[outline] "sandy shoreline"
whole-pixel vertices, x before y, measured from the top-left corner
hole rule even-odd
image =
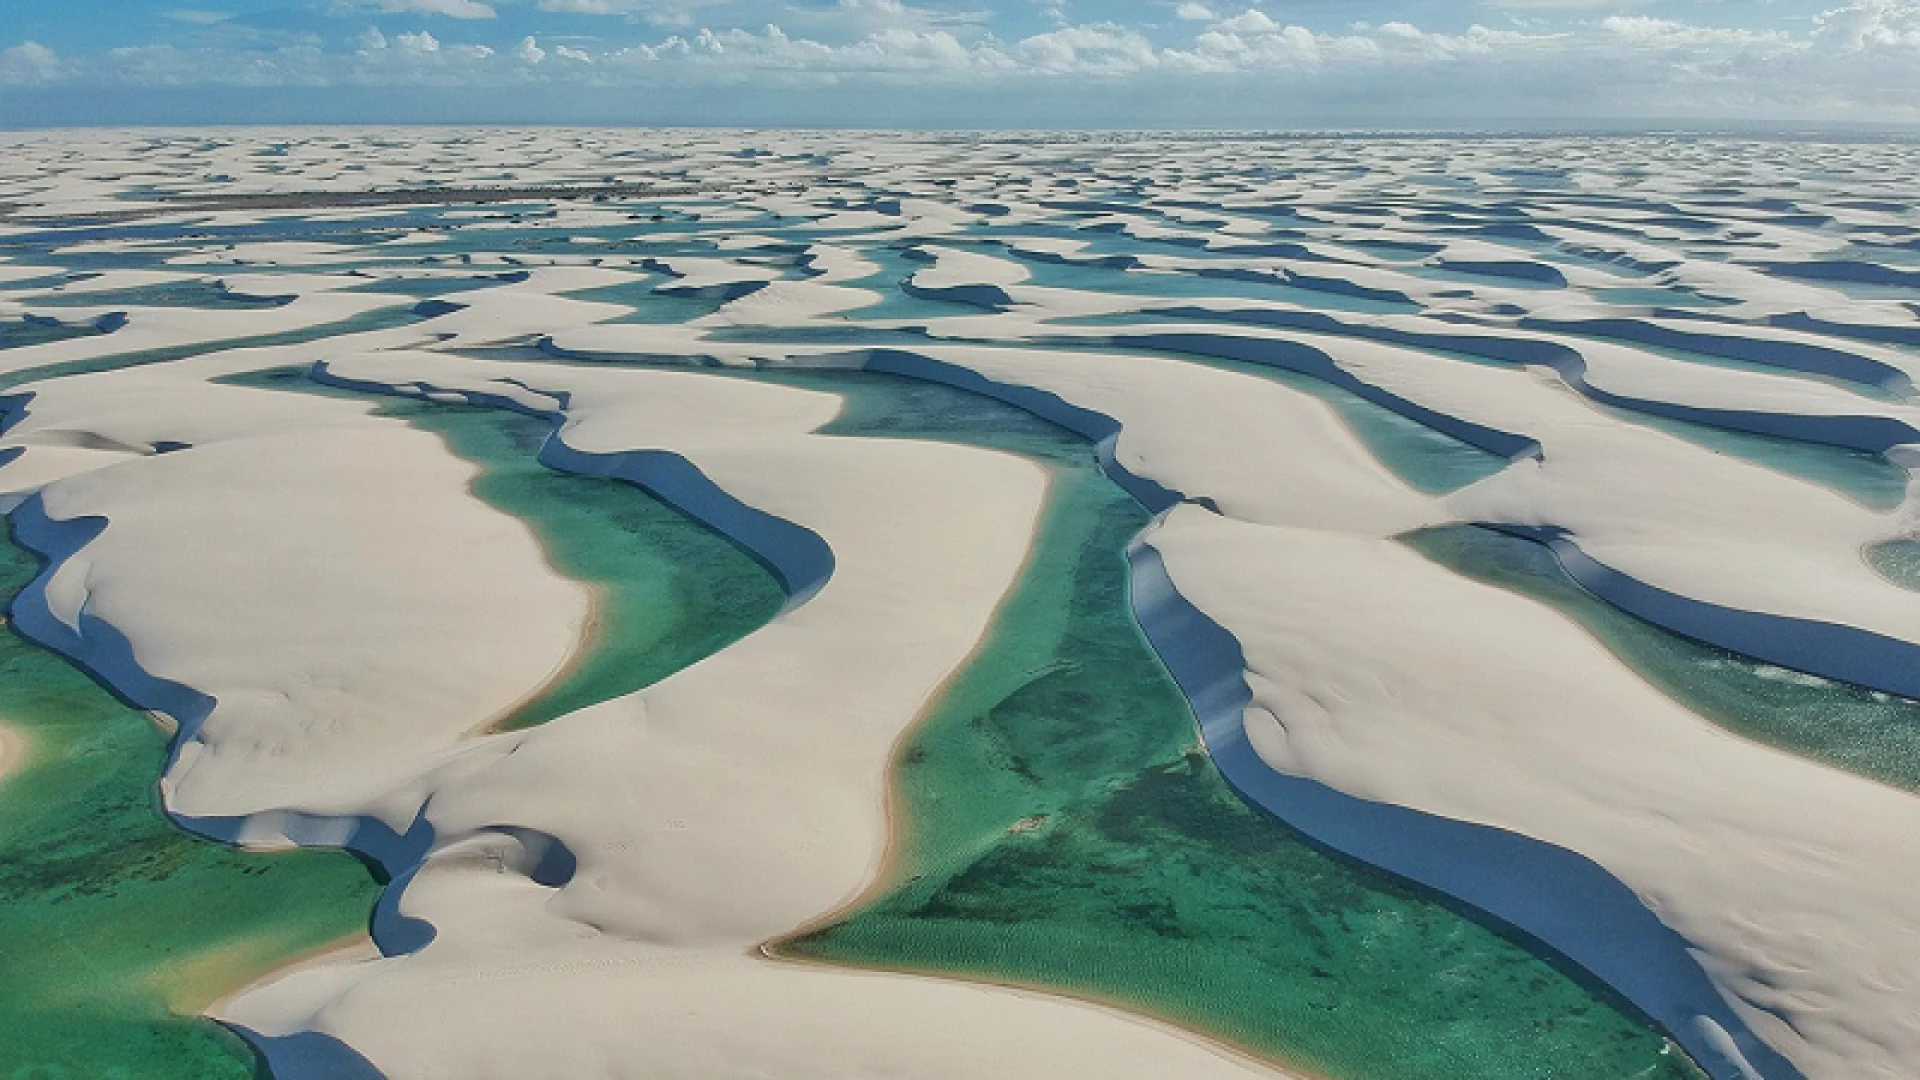
[[[769,962],[825,971],[848,972],[883,978],[959,982],[1022,996],[1070,1002],[1116,1016],[1123,1021],[1155,1030],[1208,1050],[1236,1063],[1264,1070],[1280,1080],[1332,1080],[1323,1074],[1306,1071],[1296,1064],[1275,1059],[1243,1045],[1188,1024],[1179,1019],[1113,996],[1041,985],[1006,978],[932,970],[896,968],[814,960],[780,952],[778,941],[766,943],[758,951],[758,955]]]
[[[548,569],[557,578],[581,588],[586,593],[587,606],[573,650],[564,661],[555,667],[549,676],[519,700],[478,725],[469,734],[469,738],[510,732],[521,728],[508,726],[511,720],[575,675],[593,655],[603,636],[603,612],[609,590],[606,586],[573,579],[558,570],[544,544],[539,544],[539,536],[529,525],[527,531],[541,548]]]
[[[784,948],[788,943],[828,927],[878,899],[901,883],[910,821],[902,756],[931,720],[954,686],[992,645],[1001,617],[1013,602],[1038,558],[1041,538],[1049,524],[1064,466],[1036,463],[1046,474],[1042,514],[1036,515],[1024,562],[972,650],[928,698],[910,725],[901,732],[890,749],[884,810],[888,826],[888,841],[865,886],[848,900],[789,932],[763,942],[754,953],[769,962],[833,971],[848,971],[883,977],[953,981],[1020,994],[1075,1002],[1117,1015],[1126,1021],[1163,1031],[1239,1062],[1274,1071],[1283,1080],[1328,1080],[1323,1076],[1205,1030],[1182,1019],[1115,996],[981,974],[820,960],[791,954]]]
[[[29,759],[30,744],[25,734],[0,723],[0,782],[4,782],[25,767]]]
[[[218,1020],[223,1018],[230,1003],[253,990],[308,969],[379,959],[381,954],[368,933],[360,931],[293,955],[265,971],[254,974],[244,981],[197,1008],[198,1014]]]
[[[1133,137],[1062,192],[1046,180],[1088,163],[1087,147],[805,134],[676,134],[643,137],[717,194],[655,207],[578,204],[582,184],[641,180],[598,136],[556,132],[435,142],[360,135],[289,140],[272,155],[241,134],[159,157],[145,135],[37,135],[21,147],[22,177],[71,155],[114,162],[88,185],[26,183],[20,206],[48,229],[0,264],[5,367],[37,382],[5,418],[0,494],[60,564],[21,608],[35,633],[179,731],[160,791],[180,825],[249,848],[350,845],[409,873],[387,896],[381,964],[340,963],[349,942],[282,959],[319,935],[231,935],[143,974],[190,1013],[209,1003],[264,1040],[320,1034],[394,1075],[572,1077],[613,1059],[637,1074],[734,1075],[994,1075],[993,1056],[1028,1074],[1195,1077],[1256,1071],[1219,1039],[1111,996],[1134,996],[1331,1071],[1345,1061],[1324,1039],[1273,1039],[1297,963],[1269,965],[1252,990],[1196,1004],[1154,966],[1068,963],[1050,927],[1005,955],[972,923],[943,952],[864,931],[969,826],[984,845],[1020,805],[973,803],[951,828],[930,794],[968,781],[903,765],[1024,655],[1026,596],[1051,595],[1053,498],[1070,501],[1077,474],[951,443],[818,438],[826,397],[664,367],[853,366],[1002,396],[1093,439],[1120,487],[1187,504],[1145,539],[1176,622],[1135,611],[1196,709],[1225,780],[1331,848],[1509,921],[1630,999],[1711,1071],[1723,1035],[1757,1075],[1902,1079],[1920,1052],[1911,1006],[1916,805],[1906,793],[1713,726],[1577,621],[1425,560],[1388,539],[1421,527],[1481,523],[1553,538],[1564,571],[1614,609],[1768,664],[1899,693],[1920,654],[1920,615],[1858,552],[1912,528],[1920,493],[1900,470],[1920,441],[1920,322],[1879,282],[1920,283],[1890,252],[1917,215],[1884,148],[1741,154],[1663,141],[1657,170],[1639,143],[1430,141],[1231,144]],[[780,554],[791,603],[770,623],[636,694],[638,629],[673,613],[627,592],[646,564],[582,560],[570,578],[573,527],[477,505],[478,464],[358,405],[219,382],[244,368],[321,363],[371,387],[567,415],[555,465],[655,478],[741,545]],[[1798,699],[1768,706],[1850,762],[1891,761],[1869,717]],[[420,199],[490,198],[487,176],[511,177],[520,206],[429,213],[387,235],[374,200],[457,160]],[[0,732],[0,774],[23,799],[54,747],[30,724]],[[149,208],[160,191],[182,196],[152,229],[52,233],[75,215]],[[1425,1035],[1429,1000],[1353,1032]],[[797,936],[850,919],[845,967]],[[1549,185],[1511,166],[1542,149],[1577,165]],[[1701,691],[1762,695],[1769,687],[1702,675]],[[1526,219],[1526,238],[1459,227]],[[631,1019],[681,1016],[669,1041]],[[1136,771],[1132,753],[1098,759],[1106,776]]]

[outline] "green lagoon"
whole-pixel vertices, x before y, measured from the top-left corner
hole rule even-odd
[[[932,971],[1123,1003],[1323,1076],[1355,1080],[1494,1080],[1555,1077],[1694,1078],[1700,1075],[1675,1047],[1617,1002],[1566,975],[1558,965],[1425,894],[1318,849],[1231,791],[1199,744],[1192,714],[1130,615],[1125,550],[1149,516],[1100,472],[1089,444],[1026,413],[971,393],[893,376],[856,372],[767,372],[754,377],[844,394],[848,405],[827,432],[860,437],[933,438],[1022,453],[1047,465],[1056,481],[1035,554],[984,645],[902,747],[896,766],[896,849],[883,887],[828,923],[776,946],[788,958],[891,970]]]
[[[258,1075],[255,1056],[237,1037],[197,1012],[300,954],[363,933],[379,887],[367,866],[343,851],[250,852],[195,837],[175,826],[161,811],[156,782],[167,757],[168,738],[147,714],[121,702],[60,656],[20,637],[9,624],[0,634],[0,722],[27,748],[21,769],[0,780],[0,1077],[9,1080],[240,1080]],[[0,544],[0,589],[10,598],[27,585],[40,568],[34,555],[10,542]]]
[[[422,318],[406,305],[376,309],[341,320],[288,331],[120,353],[109,352],[99,356],[0,373],[0,393],[30,383],[55,378],[171,362],[214,353],[243,349],[322,342],[344,335],[396,328],[421,322]]]
[[[65,660],[6,629],[0,638],[0,723],[25,753],[22,766],[0,781],[0,1067],[0,1080],[212,1080],[261,1076],[254,1054],[234,1034],[197,1016],[201,1009],[299,955],[364,933],[380,884],[359,858],[342,851],[251,852],[194,837],[167,820],[155,784],[166,761],[168,738],[146,713],[125,704]],[[573,667],[507,719],[506,726],[528,726],[648,685],[718,650],[773,617],[786,598],[772,573],[729,541],[631,484],[547,470],[534,457],[551,426],[546,421],[496,409],[383,398],[382,412],[439,435],[455,453],[481,467],[474,493],[529,524],[558,570],[596,588],[598,624],[591,646]],[[8,543],[0,548],[0,589],[15,595],[39,570],[33,554]],[[238,384],[323,390],[295,370],[234,377]]]
[[[1547,546],[1476,526],[1450,526],[1413,533],[1400,539],[1428,558],[1466,576],[1543,602],[1572,618],[1648,682],[1686,708],[1734,733],[1901,788],[1920,792],[1920,702],[1773,666],[1666,631],[1615,608],[1584,590],[1563,570]]]
[[[508,729],[530,727],[582,708],[642,689],[714,653],[770,621],[787,600],[776,576],[746,550],[637,486],[619,480],[576,475],[545,467],[536,458],[553,425],[547,420],[494,407],[443,403],[345,390],[309,381],[303,367],[230,378],[233,383],[377,400],[380,413],[439,436],[453,453],[482,469],[471,488],[478,498],[528,525],[558,572],[591,588],[595,595],[595,624],[589,644],[559,678],[501,722]]]

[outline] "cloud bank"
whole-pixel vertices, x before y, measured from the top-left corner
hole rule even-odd
[[[1613,3],[1598,11],[1585,0],[1495,0],[1506,9],[1573,8],[1551,21],[1520,14],[1439,30],[1405,19],[1315,29],[1268,11],[1186,2],[1152,5],[1151,20],[1075,19],[1071,5],[1030,3],[1030,14],[1058,25],[1005,35],[994,11],[917,7],[898,0],[838,0],[833,6],[781,7],[782,22],[724,26],[736,5],[724,0],[335,0],[330,15],[362,25],[352,33],[236,34],[203,17],[198,36],[65,54],[31,40],[0,50],[0,88],[202,88],[490,90],[600,113],[623,96],[708,94],[821,102],[821,122],[859,123],[858,95],[886,97],[885,115],[911,119],[917,104],[975,102],[979,126],[992,126],[994,105],[1049,97],[1062,103],[1069,124],[1076,101],[1143,102],[1142,123],[1258,125],[1264,115],[1276,126],[1392,122],[1394,118],[1617,117],[1771,120],[1786,124],[1832,121],[1920,122],[1920,1],[1862,0],[1816,12],[1793,26],[1710,25]],[[542,15],[591,22],[594,34],[485,36],[474,29]],[[1125,116],[1089,117],[1107,125]]]

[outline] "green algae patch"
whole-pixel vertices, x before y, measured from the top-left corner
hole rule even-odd
[[[163,814],[155,785],[166,759],[167,739],[146,713],[127,706],[54,653],[23,639],[8,626],[0,635],[0,719],[31,747],[19,770],[0,780],[0,1071],[0,1078],[138,1080],[216,1080],[257,1076],[256,1057],[234,1034],[191,1013],[297,957],[365,930],[379,885],[356,857],[341,851],[250,852],[195,837],[174,826]],[[9,542],[0,545],[0,591],[17,594],[39,570],[32,554]]]
[[[1567,975],[1553,962],[1418,891],[1320,850],[1232,792],[1199,745],[1192,713],[1132,620],[1124,551],[1149,518],[1098,470],[1091,446],[1023,412],[956,389],[879,374],[774,372],[755,377],[843,393],[848,403],[829,433],[936,438],[1029,454],[1053,471],[1052,497],[1028,567],[999,613],[989,638],[898,751],[895,840],[884,881],[850,909],[772,949],[784,958],[1020,984],[1144,1010],[1273,1060],[1339,1080],[1496,1080],[1557,1077],[1698,1078],[1686,1057],[1623,1005]]]
[[[557,572],[593,590],[593,622],[574,660],[548,684],[498,723],[507,730],[531,727],[585,707],[643,689],[715,653],[769,622],[786,603],[786,594],[772,571],[727,537],[639,487],[620,480],[574,474],[542,466],[536,457],[553,427],[549,421],[499,408],[399,398],[322,386],[305,379],[304,370],[284,369],[229,378],[234,384],[314,392],[380,402],[379,413],[441,437],[451,452],[480,469],[471,486],[475,497],[523,522],[533,533]]]
[[[1573,619],[1649,683],[1686,708],[1733,733],[1900,788],[1920,792],[1920,702],[1774,666],[1685,637],[1639,619],[1591,595],[1568,575],[1548,548],[1530,541],[1477,526],[1449,526],[1418,531],[1399,539],[1422,555],[1464,576],[1537,600]]]

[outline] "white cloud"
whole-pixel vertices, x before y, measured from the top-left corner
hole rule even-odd
[[[727,5],[731,0],[536,0],[536,9],[548,12],[608,16],[625,16],[629,22],[636,21],[655,26],[678,29],[690,29],[698,24],[704,10]]]
[[[0,51],[0,84],[15,85],[48,82],[60,78],[63,73],[63,65],[59,57],[53,50],[34,41],[28,41]]]
[[[1221,20],[1212,28],[1217,31],[1235,34],[1256,34],[1277,32],[1282,28],[1261,10],[1249,8],[1237,16]]]
[[[905,108],[980,93],[1044,102],[1126,85],[1144,101],[1191,101],[1196,123],[1218,104],[1233,106],[1237,123],[1272,101],[1276,122],[1363,106],[1383,124],[1403,115],[1432,119],[1451,109],[1481,116],[1525,108],[1530,116],[1679,118],[1920,119],[1920,0],[1854,0],[1790,31],[1719,27],[1619,10],[1570,22],[1559,32],[1483,27],[1442,33],[1403,20],[1327,31],[1282,22],[1243,0],[1222,11],[1221,0],[1156,0],[1157,27],[1105,22],[1062,26],[1009,42],[987,32],[954,0],[837,0],[783,10],[794,19],[749,30],[706,19],[721,10],[702,0],[544,0],[543,7],[626,13],[630,23],[591,41],[523,38],[516,44],[463,44],[441,23],[402,34],[370,27],[348,43],[195,34],[191,46],[139,46],[64,58],[29,42],[0,53],[0,82],[18,84],[56,79],[113,84],[522,86],[667,87],[679,91],[745,87],[780,93],[827,87],[878,95]],[[444,7],[476,0],[353,0],[362,10],[427,3]],[[691,13],[703,19],[686,29],[648,30],[644,24]]]
[[[1105,76],[1122,75],[1158,67],[1160,55],[1148,40],[1138,32],[1115,24],[1089,24],[1042,33],[1022,40],[1014,47],[1013,54],[1026,68],[1036,73],[1055,75],[1071,74]]]
[[[458,19],[494,19],[497,13],[494,8],[479,0],[334,0],[333,11],[337,14],[355,14],[366,13],[440,15]]]
[[[180,9],[164,12],[163,17],[167,20],[191,25],[210,26],[226,22],[234,17],[232,13],[215,11],[190,9]]]
[[[601,15],[625,14],[633,9],[632,5],[614,0],[539,0],[538,7],[541,11]]]
[[[1867,0],[1844,8],[1829,10],[1816,17],[1815,43],[1849,52],[1920,50],[1920,3],[1902,3],[1889,0]]]
[[[1784,44],[1790,39],[1782,32],[1696,26],[1672,20],[1643,16],[1626,16],[1614,15],[1600,21],[1600,28],[1627,43],[1650,48],[1680,48],[1706,46],[1746,46],[1766,44]]]

